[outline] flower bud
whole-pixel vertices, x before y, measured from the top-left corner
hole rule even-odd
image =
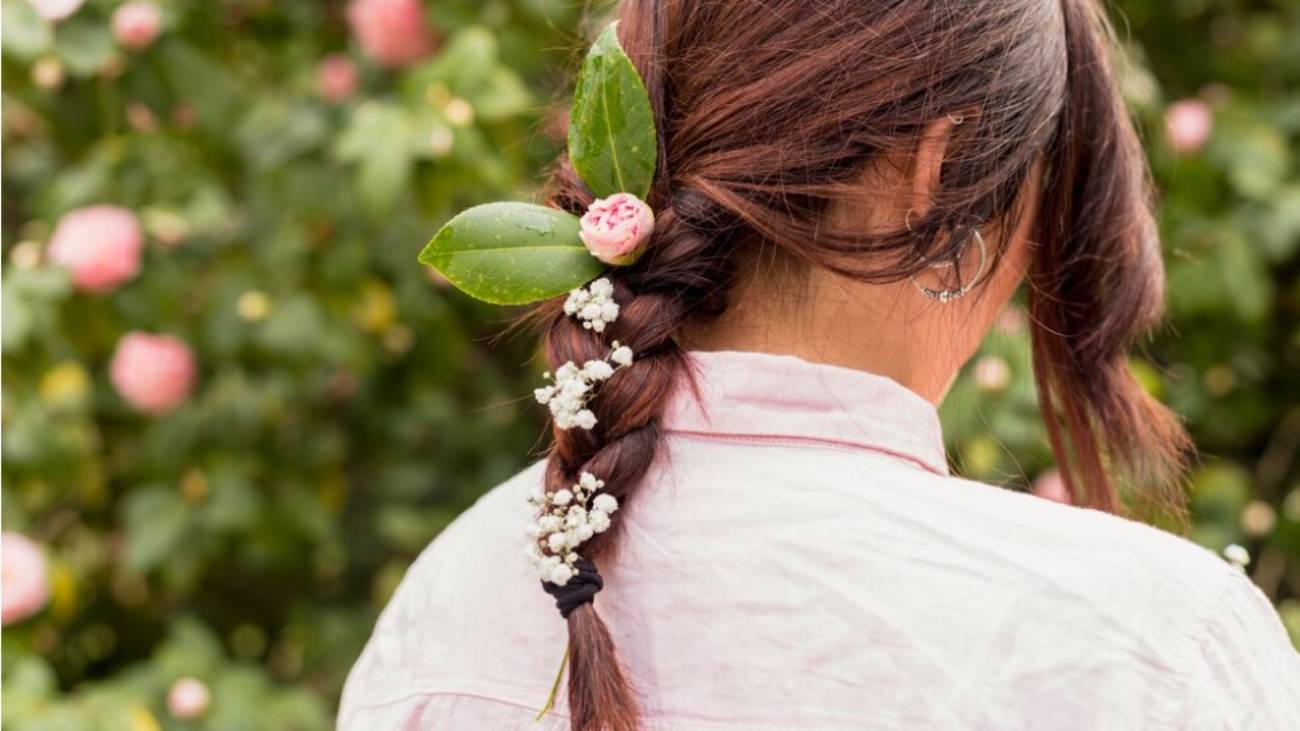
[[[620,266],[632,264],[638,259],[654,228],[654,215],[650,208],[636,196],[626,193],[618,193],[607,198],[594,201],[581,219],[580,237],[587,249],[599,260],[611,265]]]
[[[112,28],[114,36],[121,45],[132,50],[141,50],[152,44],[160,32],[162,17],[158,6],[147,0],[133,0],[118,7],[112,15]]]

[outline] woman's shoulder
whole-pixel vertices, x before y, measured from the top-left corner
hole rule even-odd
[[[962,478],[944,477],[937,488],[945,493],[948,502],[957,504],[959,513],[968,511],[983,519],[980,529],[989,540],[1033,551],[1071,571],[1083,572],[1099,580],[1137,591],[1143,586],[1152,591],[1170,591],[1188,597],[1222,590],[1239,572],[1219,555],[1179,534],[1130,517],[1044,499],[1031,494]]]

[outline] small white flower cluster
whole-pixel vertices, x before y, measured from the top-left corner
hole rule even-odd
[[[594,494],[606,484],[589,472],[580,473],[578,484],[548,494],[540,484],[534,487],[528,501],[538,509],[537,518],[526,527],[530,540],[526,552],[530,565],[536,569],[541,580],[564,586],[577,572],[574,566],[580,557],[574,550],[595,534],[605,532],[610,526],[610,514],[619,508],[616,497],[606,493]]]
[[[553,384],[535,389],[534,396],[539,403],[549,407],[556,426],[563,430],[575,427],[591,430],[597,422],[595,415],[586,405],[596,384],[609,378],[620,368],[630,365],[633,357],[630,348],[615,341],[607,360],[590,360],[580,367],[571,360],[559,367],[553,376],[548,372],[543,376],[553,380]]]
[[[1246,566],[1250,564],[1251,558],[1247,549],[1237,544],[1231,544],[1223,549],[1222,554],[1229,563],[1239,570],[1244,571]]]
[[[564,305],[564,311],[566,315],[577,317],[583,323],[583,327],[599,333],[604,332],[606,326],[617,319],[619,312],[619,306],[613,299],[614,287],[606,277],[592,281],[587,288],[580,287],[571,291]]]

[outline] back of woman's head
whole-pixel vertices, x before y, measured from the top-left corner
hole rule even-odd
[[[1093,0],[623,0],[618,35],[648,88],[659,134],[659,164],[648,202],[657,214],[654,236],[637,264],[610,272],[622,313],[606,335],[632,347],[638,360],[604,385],[591,406],[598,419],[595,429],[555,430],[545,489],[558,492],[589,470],[622,502],[632,497],[657,454],[663,405],[686,371],[681,331],[725,313],[747,259],[772,250],[795,262],[875,284],[902,281],[937,262],[958,260],[965,240],[955,233],[990,224],[1005,230],[1016,222],[1025,194],[1037,196],[1029,279],[1036,379],[1050,440],[1077,503],[1114,511],[1120,507],[1109,471],[1163,487],[1175,471],[1186,439],[1172,417],[1137,386],[1127,370],[1127,347],[1161,315],[1163,273],[1148,200],[1145,162],[1112,77],[1110,28]],[[840,230],[827,214],[835,205],[872,205],[862,174],[884,156],[914,149],[927,125],[946,115],[956,119],[929,209],[896,231]],[[591,603],[569,613],[569,702],[574,730],[637,728],[635,696],[615,656],[613,639]],[[606,340],[552,308],[541,312],[550,364],[602,358]],[[549,203],[580,215],[594,198],[566,160],[560,160],[549,186]],[[617,517],[611,529],[592,538],[584,554],[596,562],[611,555],[620,534]],[[1042,171],[1039,186],[1027,186],[1035,170]]]

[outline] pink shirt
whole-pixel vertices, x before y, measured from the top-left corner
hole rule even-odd
[[[618,557],[599,566],[606,585],[595,601],[639,690],[645,728],[689,731],[822,729],[1300,729],[1300,664],[1271,605],[1244,575],[1204,548],[1145,525],[948,475],[936,411],[913,392],[881,376],[779,356],[733,353],[694,353],[702,399],[683,389],[668,409],[666,457],[616,516],[627,525]],[[557,707],[539,723],[532,720],[546,698],[566,645],[565,625],[524,558],[524,527],[532,518],[526,492],[542,478],[539,464],[490,491],[441,534],[412,566],[348,679],[340,713],[341,731],[404,729],[568,729],[563,687]]]

